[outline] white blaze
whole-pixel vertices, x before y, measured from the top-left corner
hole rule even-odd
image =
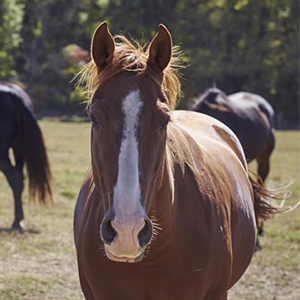
[[[129,93],[123,100],[122,109],[124,116],[124,122],[123,135],[120,149],[118,167],[118,173],[117,182],[114,188],[114,208],[117,215],[132,214],[141,208],[141,202],[140,204],[141,194],[139,176],[139,165],[138,163],[139,159],[138,150],[137,131],[139,115],[143,104],[140,98],[140,92],[137,90]]]

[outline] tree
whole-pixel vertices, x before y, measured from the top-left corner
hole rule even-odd
[[[298,35],[299,21],[298,2],[294,0],[181,0],[81,0],[2,0],[0,6],[0,79],[19,79],[25,83],[29,92],[34,96],[39,108],[70,112],[83,110],[78,104],[82,99],[74,93],[74,86],[69,83],[77,69],[77,64],[70,64],[64,49],[76,49],[77,45],[89,52],[91,35],[98,24],[104,20],[108,21],[112,34],[122,33],[128,37],[134,37],[142,43],[150,41],[156,32],[158,24],[163,23],[170,29],[175,44],[179,44],[184,51],[183,61],[188,67],[183,70],[184,78],[183,85],[184,97],[180,107],[187,108],[190,101],[215,83],[228,94],[243,90],[259,94],[266,98],[274,107],[280,122],[290,122],[295,124],[299,123],[299,71],[299,40]]]

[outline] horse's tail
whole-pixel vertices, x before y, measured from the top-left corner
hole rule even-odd
[[[254,196],[254,207],[256,219],[257,224],[259,224],[263,221],[264,221],[277,214],[280,213],[279,209],[275,207],[268,202],[267,203],[267,199],[274,197],[267,189],[263,187],[263,186],[259,181],[255,182],[254,180],[250,178],[251,183],[253,188]]]
[[[259,178],[256,182],[250,175],[249,178],[253,189],[254,195],[254,208],[256,220],[257,225],[263,224],[261,223],[275,215],[279,214],[285,211],[286,209],[281,206],[276,206],[270,203],[270,201],[275,200],[282,200],[278,195],[278,194],[283,192],[284,191],[266,189],[263,184],[261,180]]]
[[[51,172],[47,154],[41,130],[33,113],[20,100],[16,102],[18,109],[18,115],[17,119],[18,125],[18,136],[21,148],[29,179],[29,191],[30,199],[35,200],[37,199],[39,203],[45,204],[52,201],[52,193],[50,184],[51,178]]]

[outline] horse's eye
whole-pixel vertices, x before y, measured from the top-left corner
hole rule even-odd
[[[168,117],[167,120],[166,118],[162,124],[161,123],[161,128],[160,129],[162,130],[166,130],[168,124],[170,120]]]
[[[96,118],[94,118],[96,117],[90,114],[90,116],[89,116],[93,126],[96,127],[99,125],[99,124]]]

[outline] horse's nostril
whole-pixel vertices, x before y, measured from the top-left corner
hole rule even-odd
[[[153,233],[153,226],[151,221],[149,220],[151,219],[146,218],[145,220],[145,224],[141,231],[140,231],[138,235],[139,243],[141,247],[144,247],[151,241]]]
[[[111,243],[114,239],[117,234],[111,223],[113,219],[109,218],[108,219],[104,219],[101,225],[101,235],[103,242],[109,245],[111,244]]]

